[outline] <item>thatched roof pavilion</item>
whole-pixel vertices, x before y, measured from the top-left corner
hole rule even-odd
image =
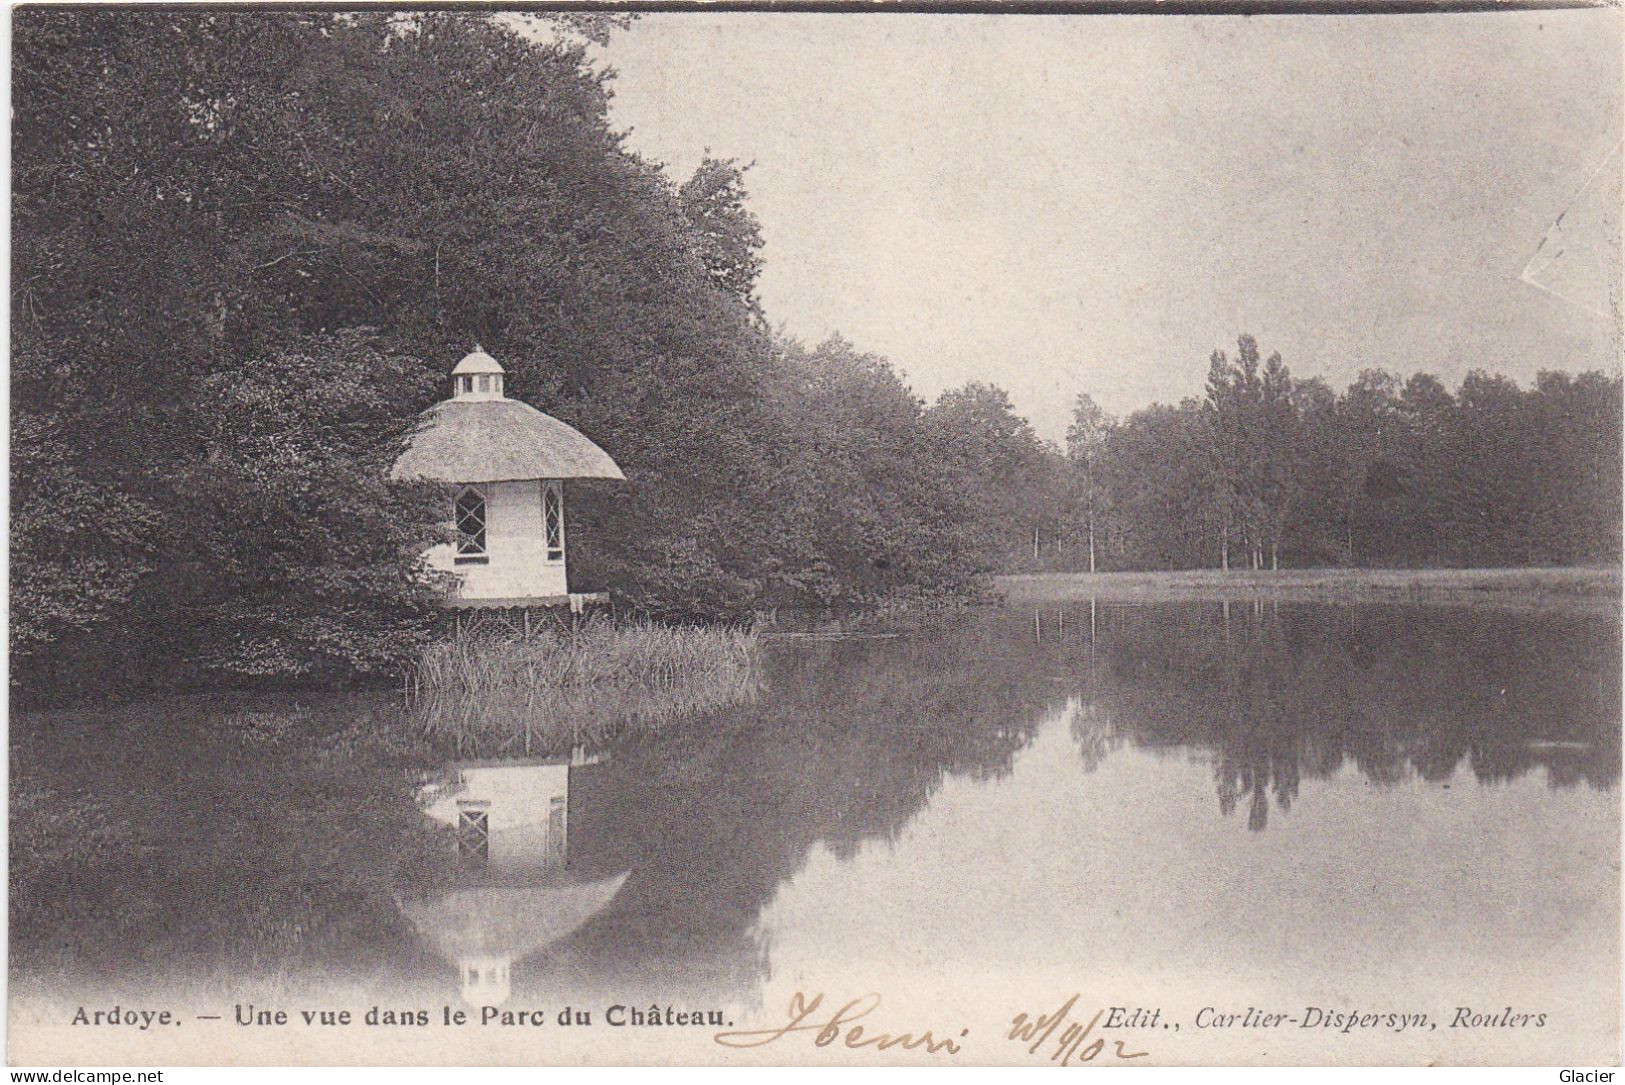
[[[391,471],[392,479],[437,481],[453,486],[451,517],[461,536],[458,542],[432,548],[426,556],[431,566],[457,573],[460,586],[451,602],[467,606],[511,606],[580,605],[581,599],[569,593],[565,554],[564,481],[570,479],[625,479],[615,461],[591,440],[571,426],[505,394],[503,366],[477,347],[453,369],[454,395],[426,411]]]

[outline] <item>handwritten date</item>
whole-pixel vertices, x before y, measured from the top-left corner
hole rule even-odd
[[[1105,1012],[1097,1009],[1086,1025],[1079,1019],[1069,1019],[1080,996],[1075,993],[1055,1011],[1030,1018],[1026,1012],[1015,1014],[1008,1038],[1025,1044],[1030,1040],[1029,1053],[1036,1054],[1042,1046],[1049,1042],[1063,1023],[1067,1025],[1055,1039],[1050,1061],[1066,1066],[1074,1057],[1081,1063],[1092,1061],[1106,1049],[1106,1041],[1098,1036],[1086,1044]],[[1123,1041],[1114,1041],[1114,1056],[1121,1061],[1147,1057],[1148,1051],[1128,1052]]]

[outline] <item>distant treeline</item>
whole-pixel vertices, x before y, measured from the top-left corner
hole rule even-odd
[[[1622,385],[1619,376],[1542,372],[1527,390],[1506,378],[1474,370],[1454,394],[1427,372],[1402,379],[1381,370],[1366,370],[1339,395],[1320,379],[1293,379],[1278,353],[1261,362],[1256,340],[1243,334],[1235,357],[1213,353],[1204,398],[1150,407],[1119,421],[1105,415],[1086,394],[1078,398],[1055,485],[1069,514],[1050,525],[1075,568],[1273,568],[1279,566],[1508,566],[1619,562],[1621,554]]]

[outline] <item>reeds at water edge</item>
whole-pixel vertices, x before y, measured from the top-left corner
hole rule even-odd
[[[420,724],[429,733],[454,738],[460,752],[554,754],[600,743],[632,729],[654,731],[678,719],[755,698],[759,689],[760,638],[753,628],[733,626],[673,626],[595,617],[572,628],[547,627],[525,635],[495,623],[474,623],[427,647],[409,674],[407,691]]]

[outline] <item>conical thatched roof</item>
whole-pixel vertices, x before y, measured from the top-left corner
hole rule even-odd
[[[536,479],[595,478],[625,480],[620,469],[609,455],[573,427],[516,399],[479,399],[457,398],[441,402],[429,410],[390,473],[393,479],[421,479],[454,483],[470,483]]]

